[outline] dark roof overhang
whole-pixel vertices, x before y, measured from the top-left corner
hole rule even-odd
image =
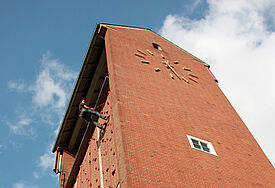
[[[86,98],[96,71],[98,65],[100,60],[103,56],[104,61],[106,61],[105,54],[105,43],[104,39],[107,28],[100,24],[97,24],[93,34],[87,51],[79,74],[71,97],[65,114],[61,125],[58,132],[56,140],[52,149],[52,152],[54,152],[58,149],[59,150],[66,150],[75,156],[85,131],[85,126],[78,125],[80,130],[75,131],[77,125],[85,122],[81,121],[79,124],[78,116],[78,106],[82,98]],[[96,95],[89,98],[96,98],[98,87],[97,89],[95,85],[94,90],[90,95]],[[103,80],[105,75],[99,75],[97,79]],[[91,100],[89,105],[93,105],[93,101]]]

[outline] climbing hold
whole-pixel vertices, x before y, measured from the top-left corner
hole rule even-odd
[[[165,58],[163,54],[162,53],[161,56],[164,60]]]
[[[113,170],[112,173],[113,177],[115,175],[115,171],[117,170]]]
[[[158,72],[160,71],[160,68],[155,68],[155,71]]]
[[[178,61],[174,61],[174,64],[178,64]]]

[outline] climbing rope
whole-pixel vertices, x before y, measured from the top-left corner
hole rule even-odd
[[[103,103],[93,108],[96,109],[97,109],[105,104],[105,102],[103,102]]]
[[[94,106],[94,109],[96,109],[105,104],[106,101],[99,105],[97,105],[98,102],[101,95],[106,82],[106,81],[109,77],[107,74],[105,77],[102,85],[98,96],[96,102]]]
[[[103,173],[102,162],[101,155],[100,140],[100,133],[99,129],[97,129],[98,145],[98,154],[99,160],[97,161],[99,161],[100,177],[100,183],[101,187],[104,187],[103,180]],[[106,101],[103,103],[97,106],[97,104],[102,93],[103,89],[105,85],[106,80],[109,78],[107,74],[107,77],[106,75],[104,81],[100,90],[100,92],[96,101],[94,108],[95,109],[105,104]]]

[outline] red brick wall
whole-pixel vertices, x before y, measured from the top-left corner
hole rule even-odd
[[[274,178],[275,180],[274,169],[249,131],[215,82],[207,67],[195,60],[192,56],[156,34],[147,30],[129,29],[113,27],[117,30],[108,29],[106,35],[106,46],[107,60],[110,77],[111,103],[112,126],[115,136],[109,137],[107,131],[101,149],[108,152],[102,162],[107,165],[102,169],[110,167],[111,162],[103,162],[110,159],[110,149],[115,147],[117,163],[118,176],[121,187],[203,187],[208,186],[231,187],[252,187],[256,186],[275,187]],[[188,134],[208,141],[213,144],[218,156],[211,155],[191,148],[186,136]],[[198,76],[197,83],[192,81],[188,84],[174,75],[175,79],[171,79],[169,75],[171,71],[162,65],[161,60],[169,60],[179,74],[188,77],[189,72],[182,69],[186,66],[191,69],[193,74]],[[145,65],[139,61],[143,58],[134,55],[137,49],[142,50],[148,54],[144,58],[151,63]],[[162,52],[153,48],[152,42],[158,43],[162,48]],[[153,57],[147,53],[147,49],[154,53]],[[160,68],[160,72],[153,71],[156,67]],[[178,64],[173,64],[172,61],[178,61]],[[91,165],[94,171],[97,166]],[[161,58],[161,52],[165,58]],[[109,141],[110,137],[115,139]]]
[[[106,131],[102,138],[100,142],[101,155],[102,161],[102,165],[103,183],[104,187],[111,188],[111,187],[115,188],[118,183],[117,155],[116,150],[114,139],[115,131],[111,118],[107,123],[105,120],[99,119],[98,123],[99,123],[103,126],[107,124]],[[97,133],[96,129],[90,141],[89,146],[82,164],[74,187],[81,188],[85,188],[90,187],[95,188],[100,187],[100,176],[99,157],[97,144],[98,138]],[[110,115],[111,107],[111,102],[109,96],[103,108],[102,113],[106,116]]]

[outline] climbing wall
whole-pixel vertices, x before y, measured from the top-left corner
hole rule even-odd
[[[85,188],[89,187],[98,188],[102,187],[111,188],[115,188],[118,184],[118,174],[116,152],[114,138],[114,129],[112,123],[112,117],[106,122],[106,120],[99,119],[98,123],[105,127],[106,126],[105,132],[101,131],[97,128],[96,129],[91,139],[90,138],[89,146],[86,152],[82,165],[80,166],[80,170],[74,187],[81,188]],[[101,112],[106,116],[110,115],[111,107],[110,98],[109,95]]]

